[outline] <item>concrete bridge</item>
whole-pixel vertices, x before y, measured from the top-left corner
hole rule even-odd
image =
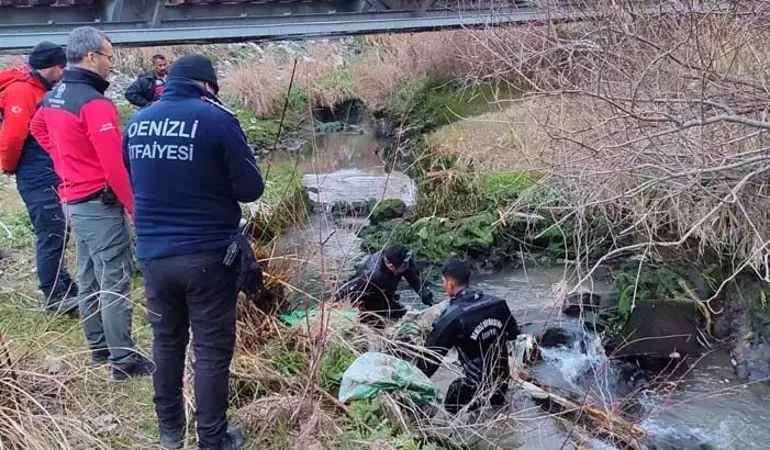
[[[496,24],[551,20],[567,20],[584,17],[586,8],[579,9],[563,0],[546,10],[530,0],[218,0],[0,0],[0,52],[24,51],[45,38],[64,45],[68,33],[76,26],[91,25],[108,32],[114,44],[128,46],[203,43],[218,43],[253,40],[268,40],[394,32],[424,31],[450,28],[487,26]]]

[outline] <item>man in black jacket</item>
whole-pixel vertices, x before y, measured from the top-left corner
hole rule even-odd
[[[153,63],[153,71],[141,75],[130,85],[125,94],[126,99],[135,106],[142,108],[151,104],[159,99],[163,92],[167,78],[168,68],[168,62],[165,55],[157,54],[152,57]]]
[[[229,379],[236,335],[236,308],[239,277],[244,259],[227,250],[238,248],[232,243],[244,241],[238,236],[241,217],[239,202],[254,202],[264,193],[264,181],[237,117],[217,99],[219,87],[216,72],[210,60],[200,53],[179,58],[171,71],[167,87],[159,101],[135,114],[125,127],[123,143],[136,201],[135,220],[137,255],[145,282],[145,291],[153,332],[153,356],[158,369],[153,375],[155,394],[154,398],[162,446],[167,449],[182,449],[187,420],[183,389],[186,350],[192,328],[197,429],[199,450],[235,450],[243,447],[243,431],[239,428],[227,428]]]
[[[456,348],[464,375],[453,382],[448,389],[445,400],[445,408],[453,415],[472,402],[471,410],[481,406],[479,400],[485,396],[493,406],[504,405],[509,375],[508,358],[506,341],[515,339],[519,331],[515,320],[504,300],[469,289],[471,270],[468,264],[458,260],[452,260],[442,270],[443,286],[450,298],[449,306],[436,321],[425,345],[426,349],[436,354],[419,359],[416,365],[429,377],[435,373],[444,357],[451,348]]]
[[[428,306],[432,305],[433,293],[423,283],[411,251],[405,245],[395,244],[382,251],[372,254],[365,262],[363,268],[335,292],[335,299],[340,300],[347,297],[357,303],[363,315],[362,321],[374,327],[381,328],[385,326],[384,319],[398,320],[405,315],[406,309],[399,301],[396,291],[402,277],[406,279],[413,290],[420,295],[422,302]]]

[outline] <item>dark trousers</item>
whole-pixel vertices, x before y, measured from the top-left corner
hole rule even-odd
[[[220,449],[227,427],[229,369],[234,350],[237,288],[236,283],[237,269],[223,266],[224,251],[181,256],[139,262],[145,280],[150,322],[154,333],[153,354],[157,369],[153,376],[155,394],[154,401],[161,430],[177,431],[183,428],[186,420],[182,393],[186,348],[191,326],[193,335],[196,418],[200,449]]]
[[[363,323],[375,329],[385,329],[388,321],[397,321],[404,317],[407,311],[405,306],[401,303],[399,295],[395,293],[394,298],[388,300],[378,293],[371,294],[367,293],[358,300],[359,313],[359,320]]]
[[[52,179],[49,186],[36,180],[32,183],[25,179],[26,172],[20,170],[17,174],[17,187],[27,209],[36,237],[36,266],[39,283],[39,287],[46,299],[46,305],[55,303],[63,298],[73,285],[70,275],[65,266],[63,257],[67,235],[67,225],[60,200],[55,190],[58,180]],[[73,288],[71,294],[77,294]]]
[[[480,385],[472,382],[463,377],[453,380],[449,387],[445,399],[445,409],[452,414],[456,414],[467,405],[476,400],[468,409],[473,410],[477,409],[483,405],[479,400],[489,398],[489,404],[492,406],[500,406],[504,405],[506,400],[505,395],[509,384],[505,381],[494,383],[484,386],[486,390],[480,388]],[[494,392],[489,392],[489,389],[494,389]]]

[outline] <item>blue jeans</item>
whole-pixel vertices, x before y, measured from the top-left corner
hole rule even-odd
[[[227,426],[229,371],[234,349],[236,327],[237,269],[223,265],[224,251],[140,261],[140,267],[146,283],[145,290],[154,337],[153,346],[154,359],[157,369],[153,375],[155,395],[154,399],[160,430],[176,433],[183,428],[186,421],[183,395],[183,379],[187,344],[189,340],[189,329],[192,328],[193,339],[196,410],[195,414],[200,449],[221,449]]]
[[[39,282],[39,289],[43,292],[47,305],[61,300],[70,290],[72,283],[70,275],[64,263],[63,257],[67,238],[67,224],[59,198],[55,190],[58,180],[52,178],[45,188],[43,183],[29,183],[25,179],[25,173],[20,171],[17,175],[17,187],[27,209],[36,237],[36,265]],[[73,295],[76,290],[72,289]]]

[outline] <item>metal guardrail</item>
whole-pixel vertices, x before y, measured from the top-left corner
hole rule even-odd
[[[583,20],[592,13],[571,6],[564,0],[557,0],[565,7],[542,9],[527,0],[236,0],[0,0],[0,52],[25,51],[41,40],[49,40],[64,45],[70,31],[77,26],[90,25],[107,32],[115,45],[130,46],[165,44],[218,43],[258,40],[269,40],[391,32],[410,32],[462,27],[473,27],[550,20]]]

